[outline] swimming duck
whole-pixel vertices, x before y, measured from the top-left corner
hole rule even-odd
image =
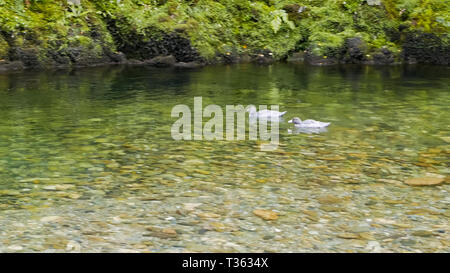
[[[330,125],[332,123],[328,122],[322,122],[309,119],[307,120],[302,121],[300,118],[296,117],[291,120],[288,121],[288,123],[294,123],[294,126],[297,128],[324,128]]]
[[[271,110],[264,109],[264,110],[257,111],[255,106],[252,105],[247,108],[247,112],[249,112],[249,116],[253,118],[258,117],[256,118],[267,119],[274,119],[282,117],[287,111],[282,112]]]

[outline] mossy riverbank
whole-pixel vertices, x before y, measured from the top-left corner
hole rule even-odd
[[[191,67],[211,63],[259,62],[266,63],[283,60],[305,62],[315,65],[326,65],[342,63],[381,64],[416,63],[428,63],[448,65],[450,57],[449,50],[450,5],[448,0],[282,0],[278,1],[202,0],[181,1],[161,0],[113,0],[109,1],[89,0],[50,1],[44,0],[0,0],[0,71],[28,68],[42,68],[84,66],[112,63],[128,63],[164,66],[172,65]]]

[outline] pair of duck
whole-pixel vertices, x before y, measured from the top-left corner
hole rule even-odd
[[[332,123],[328,122],[323,122],[310,119],[302,121],[299,117],[295,117],[294,118],[288,121],[288,123],[293,123],[296,128],[315,129],[319,129],[324,128],[330,125]],[[255,106],[250,106],[247,111],[249,112],[250,118],[273,119],[278,119],[282,117],[282,116],[286,114],[286,111],[282,112],[271,110],[263,110],[257,111]]]

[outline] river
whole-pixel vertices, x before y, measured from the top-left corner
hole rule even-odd
[[[0,251],[7,252],[274,252],[450,252],[449,140],[450,111],[449,66],[345,66],[317,67],[287,64],[263,66],[245,64],[232,66],[219,65],[190,70],[185,69],[115,66],[53,71],[32,71],[0,75]],[[172,108],[180,103],[193,107],[194,97],[202,97],[203,107],[213,103],[225,109],[225,105],[278,105],[281,111],[288,111],[279,127],[279,145],[274,151],[261,151],[261,140],[206,140],[174,141],[169,130],[177,119],[170,116]],[[296,117],[332,122],[327,131],[318,133],[297,133],[286,120]],[[412,178],[436,181],[437,185],[420,187],[404,183]]]

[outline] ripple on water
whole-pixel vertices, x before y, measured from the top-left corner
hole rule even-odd
[[[448,141],[449,106],[448,78],[441,69],[416,67],[421,71],[411,78],[409,70],[398,67],[382,68],[369,67],[362,71],[355,68],[315,68],[285,65],[276,65],[271,67],[209,67],[196,71],[152,70],[122,67],[86,69],[74,75],[66,72],[0,75],[0,114],[4,117],[0,122],[0,225],[2,232],[0,251],[91,252],[215,252],[317,252],[345,251],[450,252]],[[175,141],[170,138],[171,108],[177,104],[193,105],[193,96],[202,96],[205,104],[278,104],[290,116],[332,121],[328,132],[321,134],[287,134],[288,124],[280,123],[280,145],[276,151],[264,152],[259,149],[260,141]],[[34,85],[34,81],[23,81],[23,77],[38,79],[53,85]],[[130,75],[140,76],[138,81],[127,80]],[[4,82],[10,83],[6,94]]]

